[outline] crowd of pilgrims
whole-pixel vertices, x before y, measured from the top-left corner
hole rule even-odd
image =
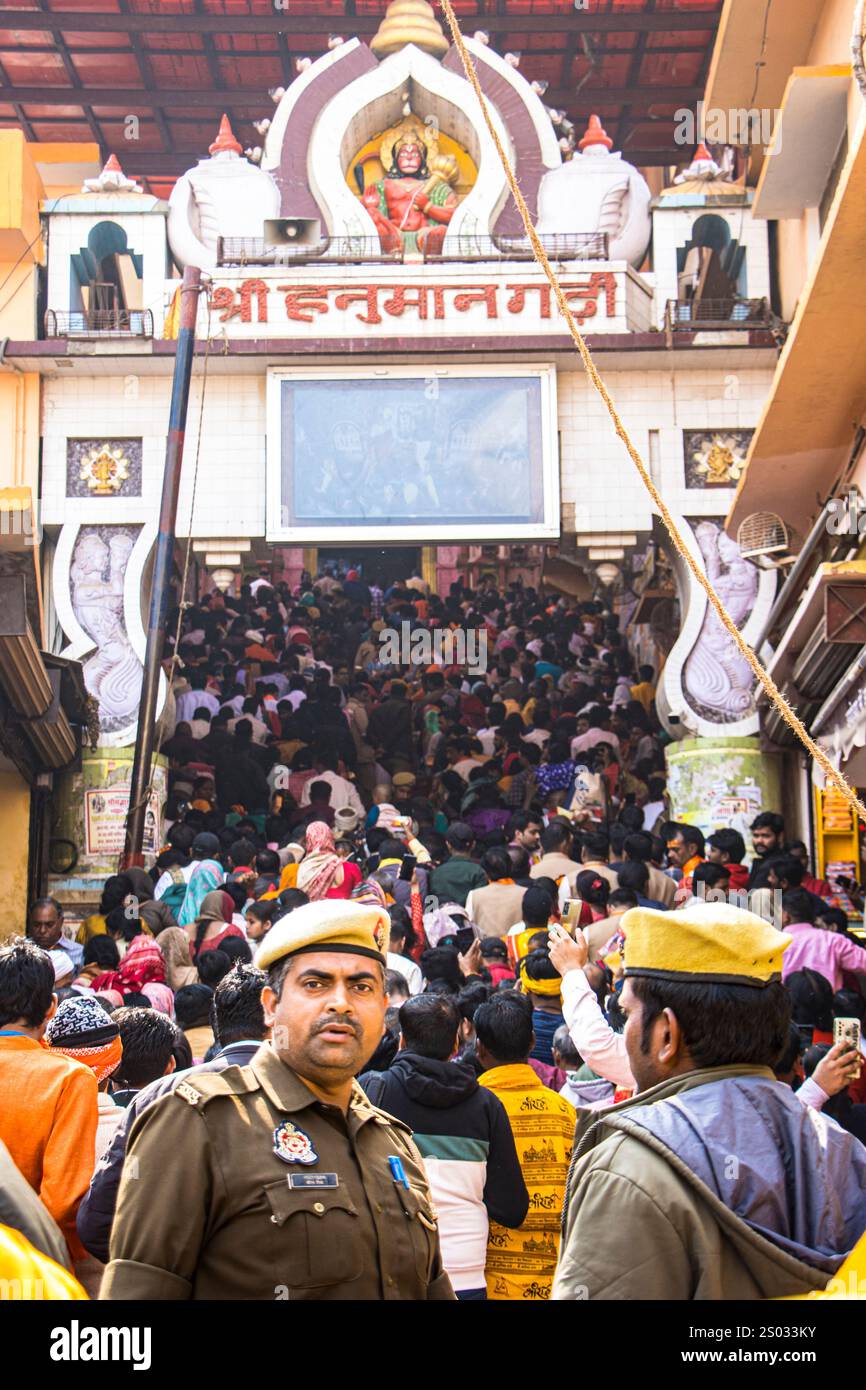
[[[602,604],[490,581],[438,597],[417,573],[383,591],[351,572],[304,578],[294,593],[263,573],[236,596],[213,591],[179,614],[179,642],[164,654],[171,691],[158,733],[170,780],[161,844],[152,869],[130,869],[106,880],[97,910],[77,922],[50,898],[32,906],[27,936],[51,959],[58,1005],[42,1040],[92,1069],[99,1087],[93,1118],[68,1124],[52,1182],[34,1180],[33,1098],[5,1095],[0,1068],[0,1167],[13,1163],[38,1191],[63,1236],[55,1255],[95,1297],[108,1254],[113,1214],[130,1124],[179,1071],[247,1063],[266,1036],[254,952],[276,923],[309,901],[349,899],[386,907],[390,920],[385,1031],[359,1080],[372,1101],[417,1129],[467,1139],[476,1096],[499,1098],[483,1179],[464,1202],[438,1193],[443,1260],[458,1296],[532,1300],[550,1297],[577,1109],[603,1110],[630,1095],[636,1086],[622,1047],[623,914],[638,906],[670,911],[732,892],[776,894],[794,940],[783,967],[794,1023],[776,1074],[854,1135],[866,1140],[866,1084],[833,1041],[833,1017],[863,1017],[865,960],[834,889],[810,873],[806,845],[787,838],[782,815],[764,811],[751,825],[751,846],[736,829],[710,835],[670,817],[653,667],[636,664],[615,615]],[[421,628],[479,629],[486,636],[487,669],[387,664],[381,658],[383,632]],[[568,991],[547,947],[551,923],[582,927],[586,946],[579,988]]]

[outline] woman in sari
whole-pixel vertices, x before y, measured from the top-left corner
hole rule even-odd
[[[308,827],[306,834],[306,855],[298,867],[297,888],[306,894],[310,902],[327,898],[348,899],[361,881],[361,872],[357,865],[340,859],[336,852],[333,835],[330,829],[324,822],[314,821]]]
[[[199,916],[205,897],[220,886],[226,877],[222,867],[216,860],[206,859],[198,863],[191,874],[184,899],[177,918],[179,927],[190,927]]]
[[[160,932],[155,940],[162,950],[166,964],[166,982],[174,992],[185,986],[199,983],[198,971],[192,963],[190,942],[186,930],[173,925]]]
[[[192,959],[196,964],[202,951],[216,949],[228,937],[238,937],[244,941],[244,933],[232,920],[236,909],[233,897],[223,890],[217,889],[205,895],[197,918],[189,929]]]
[[[93,991],[117,990],[123,995],[142,992],[142,986],[151,983],[165,983],[165,961],[159,945],[152,937],[140,934],[131,941],[117,970],[106,972],[96,977],[92,984]]]

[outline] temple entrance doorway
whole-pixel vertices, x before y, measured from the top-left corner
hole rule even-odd
[[[385,591],[394,582],[408,579],[416,569],[420,572],[421,560],[421,547],[381,547],[370,546],[347,548],[336,546],[320,546],[318,552],[320,570],[340,577],[351,569],[357,570],[360,577],[368,584],[376,584]]]

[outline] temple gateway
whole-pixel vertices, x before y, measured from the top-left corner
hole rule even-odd
[[[426,0],[394,0],[371,42],[349,37],[300,69],[290,87],[276,90],[261,149],[244,152],[225,116],[199,161],[178,180],[167,202],[141,190],[114,156],[79,189],[47,201],[48,255],[42,336],[8,345],[7,361],[42,378],[43,587],[67,657],[79,660],[99,717],[98,745],[69,779],[65,834],[83,847],[75,883],[111,868],[134,742],[145,640],[142,606],[157,525],[182,272],[193,265],[204,274],[178,521],[178,573],[191,536],[194,586],[228,586],[265,560],[290,584],[328,559],[362,554],[419,569],[440,594],[459,576],[551,582],[576,595],[623,578],[658,595],[639,617],[650,640],[670,646],[661,709],[674,738],[711,734],[737,746],[759,728],[750,682],[732,657],[719,664],[720,636],[685,574],[657,575],[652,505],[585,374],[524,229],[473,88]],[[667,188],[658,168],[640,172],[618,152],[598,115],[567,137],[514,55],[499,56],[480,33],[466,42],[495,127],[574,315],[653,475],[749,636],[772,602],[776,573],[759,570],[721,530],[775,365],[766,224],[753,219],[744,172],[704,148]],[[157,774],[146,849],[159,843],[162,788]],[[685,619],[675,645],[678,602]]]

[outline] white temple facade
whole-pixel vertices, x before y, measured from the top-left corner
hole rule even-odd
[[[102,747],[126,748],[132,742],[144,641],[142,595],[156,525],[168,423],[180,274],[190,264],[204,272],[177,528],[179,540],[192,535],[198,583],[243,570],[279,546],[285,577],[295,581],[318,547],[369,542],[422,545],[431,580],[444,588],[508,544],[520,545],[537,583],[555,542],[557,563],[591,586],[600,565],[632,579],[654,535],[653,505],[588,379],[523,228],[491,137],[458,56],[420,0],[421,21],[407,42],[387,19],[371,45],[351,38],[305,68],[278,99],[262,149],[245,156],[225,117],[208,153],[177,183],[168,204],[136,190],[115,162],[84,190],[44,208],[49,227],[46,313],[42,339],[8,347],[7,359],[43,374],[44,410],[41,517],[58,650],[80,657],[100,707]],[[704,539],[728,511],[776,364],[766,225],[752,219],[748,190],[705,151],[679,184],[653,193],[594,117],[572,151],[529,82],[484,43],[468,40],[490,115],[571,308],[633,439],[670,507]],[[345,499],[356,485],[366,499],[361,517]],[[747,732],[751,712],[739,710],[737,732]]]

